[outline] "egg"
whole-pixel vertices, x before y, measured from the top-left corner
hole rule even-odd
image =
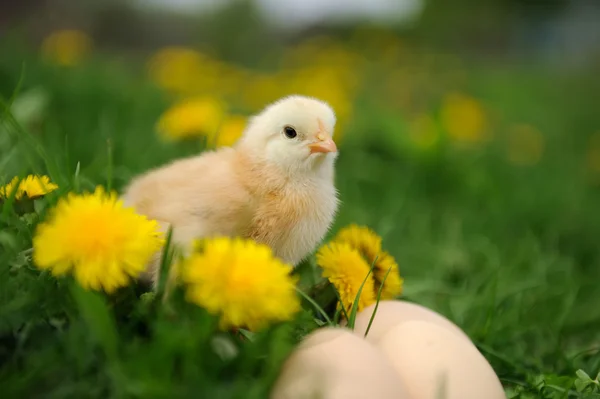
[[[462,339],[471,342],[469,338],[459,327],[443,316],[423,306],[408,302],[399,300],[385,300],[379,302],[375,316],[366,338],[370,342],[376,344],[387,331],[399,324],[414,320],[420,320],[429,322],[446,329]],[[354,329],[354,333],[363,338],[366,331],[374,309],[376,304],[373,304],[356,314]]]
[[[388,358],[404,382],[411,399],[432,399],[436,398],[453,399],[502,399],[506,398],[502,385],[489,363],[472,343],[445,327],[425,320],[414,320],[401,323],[389,329],[381,336],[377,345],[382,353]]]
[[[323,327],[308,335],[298,346],[286,360],[270,394],[270,399],[363,399],[367,398],[390,399],[414,399],[408,395],[404,384],[387,358],[371,344],[353,334],[350,330],[342,328]]]

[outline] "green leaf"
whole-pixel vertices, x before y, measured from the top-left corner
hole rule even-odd
[[[30,264],[31,258],[31,250],[26,250],[18,253],[10,262],[10,264],[11,268],[15,269],[19,269],[26,266]]]
[[[583,392],[591,383],[591,381],[585,381],[581,379],[578,379],[574,381],[574,383],[575,387],[578,392]]]
[[[18,243],[15,237],[15,236],[12,235],[5,231],[0,231],[0,247],[2,247],[6,249],[16,250]]]
[[[323,317],[328,325],[333,326],[333,323],[327,314],[321,306],[308,295],[298,288],[296,288],[296,291],[314,307]]]
[[[592,380],[591,378],[584,370],[580,369],[576,371],[576,373],[577,377],[582,380],[591,382]]]
[[[25,92],[16,97],[11,105],[11,111],[17,121],[23,125],[27,125],[41,118],[49,102],[49,97],[47,92],[42,88],[38,87]]]
[[[173,260],[175,253],[172,243],[172,238],[173,230],[172,226],[169,226],[162,254],[160,265],[158,280],[156,283],[156,289],[157,297],[161,297],[164,301],[167,290],[167,286],[169,282],[169,277],[170,271],[173,266]]]
[[[506,395],[508,399],[517,399],[520,395],[520,391],[514,388],[510,387],[506,389]]]
[[[145,304],[151,304],[156,298],[156,293],[154,292],[146,292],[141,295],[140,296],[140,301]]]
[[[541,374],[534,377],[533,376],[532,384],[539,389],[545,385],[545,376]]]
[[[328,325],[328,323],[323,321],[319,319],[314,318],[313,320],[315,323],[316,324],[320,327],[322,327]]]
[[[42,199],[34,199],[33,202],[35,212],[39,214],[46,208],[46,201]]]
[[[70,288],[71,293],[77,305],[81,315],[91,334],[102,348],[108,358],[112,361],[116,360],[118,354],[117,341],[118,337],[115,322],[110,312],[103,296],[95,292],[86,290],[74,281],[71,281]]]
[[[19,219],[23,222],[28,226],[32,226],[37,222],[38,218],[38,216],[34,213],[27,213],[20,216]]]
[[[240,328],[238,331],[242,336],[252,342],[253,341],[255,340],[256,333],[250,331],[245,329]]]
[[[231,339],[228,335],[221,334],[212,337],[210,343],[213,350],[222,360],[229,361],[233,359],[239,355],[239,350]]]
[[[569,376],[561,376],[553,374],[550,374],[545,376],[545,383],[548,385],[552,385],[566,389],[570,389],[572,387],[574,380],[574,378]]]

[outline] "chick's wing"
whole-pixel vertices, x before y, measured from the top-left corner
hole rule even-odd
[[[172,225],[174,229],[174,237],[177,242],[205,236],[224,235],[239,235],[246,229],[252,218],[252,203],[250,194],[239,180],[235,170],[236,155],[234,151],[228,148],[215,152],[208,152],[196,157],[179,160],[160,168],[153,170],[134,179],[124,194],[125,203],[132,206],[140,213],[157,220],[163,225]]]

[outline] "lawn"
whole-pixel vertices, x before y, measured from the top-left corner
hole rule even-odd
[[[597,380],[587,386],[581,369],[594,379],[600,371],[600,252],[597,245],[600,234],[600,116],[598,112],[600,81],[593,73],[560,71],[536,64],[469,61],[447,54],[404,49],[379,58],[351,52],[352,42],[333,42],[325,49],[311,44],[270,57],[258,71],[210,59],[197,65],[195,53],[176,49],[159,57],[148,53],[132,57],[60,44],[48,45],[43,52],[6,37],[0,48],[0,94],[3,100],[0,133],[0,184],[6,184],[15,176],[46,174],[60,188],[39,199],[1,203],[0,228],[0,384],[5,398],[188,397],[265,398],[285,357],[305,334],[318,327],[318,313],[307,301],[293,321],[275,325],[242,341],[233,334],[216,332],[212,318],[202,309],[185,302],[179,291],[168,305],[145,293],[145,287],[132,285],[110,295],[83,290],[69,278],[56,278],[36,268],[31,258],[34,229],[60,197],[70,192],[92,191],[97,184],[119,192],[134,175],[174,159],[199,152],[212,142],[203,120],[188,133],[180,115],[172,124],[159,125],[161,115],[180,99],[193,96],[226,104],[225,117],[250,115],[281,96],[295,92],[314,95],[329,101],[338,113],[339,154],[335,180],[343,202],[330,235],[353,223],[370,227],[383,238],[383,247],[396,259],[405,285],[400,298],[430,307],[463,328],[491,364],[512,398],[600,397]],[[313,256],[300,266],[301,284],[307,291],[322,278]],[[189,138],[174,141],[177,129]]]

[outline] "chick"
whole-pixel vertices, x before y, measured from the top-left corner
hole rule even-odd
[[[279,100],[269,105],[260,113],[251,118],[242,136],[233,146],[205,152],[194,157],[178,160],[134,178],[125,190],[123,197],[125,204],[134,207],[136,211],[158,221],[165,231],[172,225],[174,244],[186,251],[194,239],[213,236],[237,236],[254,239],[271,247],[276,255],[284,261],[295,266],[314,250],[332,224],[339,202],[334,182],[334,166],[338,151],[332,138],[336,120],[334,112],[327,103],[313,98],[294,95]],[[147,268],[146,277],[156,283],[160,253]]]

